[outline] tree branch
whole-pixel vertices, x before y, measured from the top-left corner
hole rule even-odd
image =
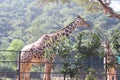
[[[119,14],[115,12],[114,11],[112,8],[105,4],[104,4],[102,0],[98,0],[98,1],[102,7],[104,12],[104,14],[107,14],[105,15],[109,14],[110,16],[108,17],[118,18],[120,21],[120,14]]]

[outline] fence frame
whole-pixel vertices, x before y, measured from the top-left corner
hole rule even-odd
[[[22,51],[18,51],[10,50],[0,50],[0,52],[17,52],[18,53],[18,57],[17,61],[4,61],[7,62],[17,62],[18,66],[17,64],[18,68],[18,72],[17,70],[18,77],[18,80],[20,80],[20,63],[21,65],[20,56]],[[105,67],[105,71],[104,69],[105,73],[106,77],[105,75],[106,79],[107,80],[107,67],[108,69],[107,64],[107,54],[105,57],[105,64],[103,65],[107,65]],[[64,80],[66,80],[66,74],[64,74],[63,77]],[[63,64],[65,63],[60,63]],[[0,62],[2,62],[1,60]],[[57,64],[57,63],[56,62],[56,64]],[[3,71],[3,73],[4,73],[4,72]],[[40,71],[40,73],[41,73],[41,72]]]

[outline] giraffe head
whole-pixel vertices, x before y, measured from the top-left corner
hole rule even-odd
[[[79,26],[82,27],[80,26],[89,27],[89,25],[84,19],[79,16],[75,19],[74,24],[75,22],[76,26]]]

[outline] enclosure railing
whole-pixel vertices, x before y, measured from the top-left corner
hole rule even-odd
[[[9,80],[6,78],[10,78],[12,80],[16,79],[16,75],[18,74],[19,76],[18,75],[18,80],[20,80],[20,62],[21,64],[20,59],[21,51],[7,50],[0,50],[0,80]],[[70,80],[70,77],[67,73],[67,72],[63,74],[63,73],[60,72],[60,69],[58,71],[58,68],[61,68],[61,66],[64,66],[64,63],[60,62],[59,62],[55,61],[57,62],[52,63],[55,64],[57,68],[56,70],[53,69],[52,73],[51,71],[52,79],[53,80]],[[107,76],[106,69],[102,68],[103,69],[99,68],[101,66],[95,66],[96,69],[95,70],[97,71],[96,75],[98,78],[98,80],[107,80]],[[40,67],[38,72],[38,67],[36,71],[35,69],[33,73],[33,71],[29,72],[31,73],[31,80],[42,80],[43,73],[44,74],[45,74],[43,70],[42,71]],[[80,80],[84,80],[86,76],[88,73],[86,71],[82,70],[81,69],[79,73],[78,73],[80,78],[82,79]],[[94,68],[93,63],[94,65],[94,60],[91,58],[89,61],[92,63],[90,64],[88,65]],[[119,71],[120,73],[119,69],[116,70],[118,71],[117,74],[118,80],[120,79],[120,75]],[[12,61],[10,57],[10,59],[7,59],[9,55],[12,56],[17,55],[15,57],[12,57],[12,59]],[[71,63],[69,64],[76,64],[73,62]],[[14,63],[14,65],[9,64],[11,63]],[[18,72],[16,70],[18,66]],[[104,63],[102,66],[104,67]],[[120,68],[119,66],[118,64],[118,68]],[[98,64],[100,63],[95,63]],[[13,58],[14,58],[15,58],[14,60]]]

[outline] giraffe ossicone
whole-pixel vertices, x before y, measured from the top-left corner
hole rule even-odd
[[[52,67],[53,58],[55,57],[51,56],[50,57],[52,58],[46,58],[44,54],[45,54],[45,53],[44,49],[48,49],[55,45],[57,41],[58,42],[59,42],[63,39],[68,38],[66,37],[70,35],[68,34],[70,34],[74,31],[76,27],[80,26],[81,27],[89,27],[89,25],[84,19],[79,16],[76,19],[67,26],[53,33],[47,34],[45,34],[35,42],[26,46],[23,46],[25,47],[21,50],[20,61],[21,62],[23,63],[20,63],[20,80],[24,79],[25,80],[30,80],[30,71],[32,67],[33,62],[34,64],[37,63],[43,63],[44,61],[45,65],[45,69],[44,72],[45,72],[43,80],[50,80],[50,75]]]

